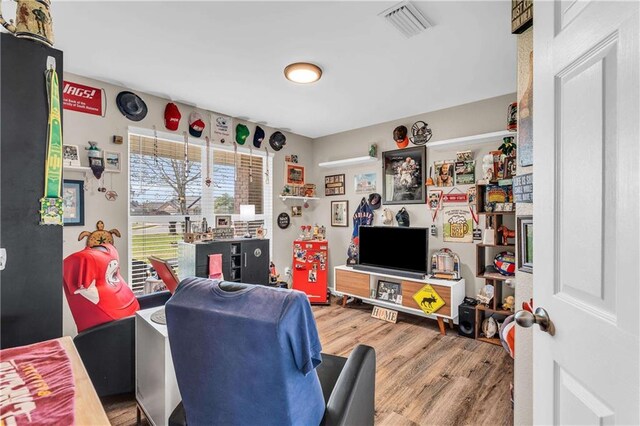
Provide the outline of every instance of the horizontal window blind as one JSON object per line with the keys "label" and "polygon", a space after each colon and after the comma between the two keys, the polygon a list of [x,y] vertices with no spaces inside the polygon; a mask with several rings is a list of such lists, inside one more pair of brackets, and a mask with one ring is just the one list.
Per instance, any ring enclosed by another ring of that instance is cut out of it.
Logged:
{"label": "horizontal window blind", "polygon": [[[272,183],[267,173],[272,167],[272,159],[263,151],[241,149],[236,153],[227,147],[212,146],[207,150],[204,141],[191,139],[186,153],[188,161],[185,165],[185,150],[184,141],[129,134],[130,146],[130,218],[129,222],[130,248],[130,283],[135,293],[141,293],[146,279],[153,273],[147,258],[152,255],[168,260],[177,270],[178,244],[183,238],[185,218],[189,217],[192,222],[200,222],[206,218],[209,227],[215,227],[217,216],[230,216],[237,237],[242,237],[248,230],[253,236],[259,227],[266,227],[272,223]],[[255,205],[256,216],[248,222],[239,219],[240,207],[243,203]],[[212,181],[208,187],[205,182],[208,177]]]}

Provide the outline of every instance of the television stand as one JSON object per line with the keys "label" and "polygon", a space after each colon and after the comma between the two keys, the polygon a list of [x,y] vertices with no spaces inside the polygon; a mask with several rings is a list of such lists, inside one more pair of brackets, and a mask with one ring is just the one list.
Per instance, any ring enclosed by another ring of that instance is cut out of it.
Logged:
{"label": "television stand", "polygon": [[[369,304],[437,320],[440,332],[443,336],[447,333],[443,319],[447,319],[450,326],[457,322],[458,314],[458,306],[463,302],[465,294],[465,279],[451,280],[428,278],[410,278],[396,273],[380,272],[366,271],[343,265],[334,268],[334,289],[337,294],[346,297],[353,297]],[[431,315],[425,314],[412,296],[426,284],[430,284],[437,293],[446,302],[443,306]],[[382,300],[376,299],[378,280],[394,282],[401,284],[402,300],[400,304]]]}
{"label": "television stand", "polygon": [[397,270],[393,270],[385,268],[367,265],[356,264],[352,266],[353,269],[358,270],[369,272],[376,274],[390,274],[394,276],[421,280],[425,278],[425,274],[418,272]]}

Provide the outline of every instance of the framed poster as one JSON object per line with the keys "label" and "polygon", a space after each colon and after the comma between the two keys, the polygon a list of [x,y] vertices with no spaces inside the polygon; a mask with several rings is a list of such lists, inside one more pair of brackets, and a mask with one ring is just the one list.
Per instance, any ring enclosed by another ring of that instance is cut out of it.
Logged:
{"label": "framed poster", "polygon": [[424,204],[426,200],[425,192],[425,178],[426,150],[424,146],[417,146],[411,148],[382,152],[383,182],[383,204]]}
{"label": "framed poster", "polygon": [[64,180],[63,187],[63,200],[64,218],[63,222],[65,226],[84,226],[84,181],[80,180]]}
{"label": "framed poster", "polygon": [[518,270],[529,273],[533,273],[533,216],[522,216],[517,219],[518,224],[517,229],[517,240],[519,243],[519,250],[517,254],[517,262]]}
{"label": "framed poster", "polygon": [[458,206],[451,207],[443,207],[443,242],[452,242],[469,243],[473,242],[473,223],[471,213],[468,207],[462,208]]}
{"label": "framed poster", "polygon": [[338,227],[347,227],[349,222],[348,215],[348,200],[342,201],[331,201],[331,226]]}
{"label": "framed poster", "polygon": [[345,174],[340,174],[336,175],[325,176],[325,196],[345,195]]}
{"label": "framed poster", "polygon": [[356,193],[367,193],[376,192],[376,183],[377,173],[363,173],[361,174],[356,174],[354,177],[354,188]]}
{"label": "framed poster", "polygon": [[302,186],[305,182],[305,178],[304,167],[297,164],[289,163],[285,163],[285,185],[293,185]]}

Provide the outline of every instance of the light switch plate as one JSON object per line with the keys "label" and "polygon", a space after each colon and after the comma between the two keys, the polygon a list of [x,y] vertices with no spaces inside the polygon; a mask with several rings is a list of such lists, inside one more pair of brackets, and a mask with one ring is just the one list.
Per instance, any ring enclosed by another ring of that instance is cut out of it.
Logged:
{"label": "light switch plate", "polygon": [[5,269],[5,267],[7,256],[6,249],[4,248],[0,248],[0,271]]}

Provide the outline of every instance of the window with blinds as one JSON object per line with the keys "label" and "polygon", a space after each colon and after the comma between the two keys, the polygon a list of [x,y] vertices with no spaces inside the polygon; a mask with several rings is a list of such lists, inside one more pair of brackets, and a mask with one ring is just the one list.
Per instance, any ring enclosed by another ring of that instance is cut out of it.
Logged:
{"label": "window with blinds", "polygon": [[[178,256],[178,242],[183,240],[186,216],[193,223],[201,223],[205,218],[209,227],[216,227],[216,216],[230,216],[237,237],[243,236],[248,230],[253,236],[257,228],[271,222],[272,208],[272,189],[266,173],[271,167],[272,160],[261,151],[250,151],[242,149],[237,152],[212,145],[208,153],[203,140],[190,139],[187,147],[183,141],[129,134],[130,156],[130,212],[129,227],[130,255],[130,283],[135,293],[142,293],[145,281],[153,272],[147,258],[152,255],[168,260],[177,270]],[[256,214],[253,220],[246,222],[239,220],[240,207],[244,204],[254,204]],[[207,178],[212,179],[209,187],[205,183]],[[210,160],[207,166],[207,154]]]}

